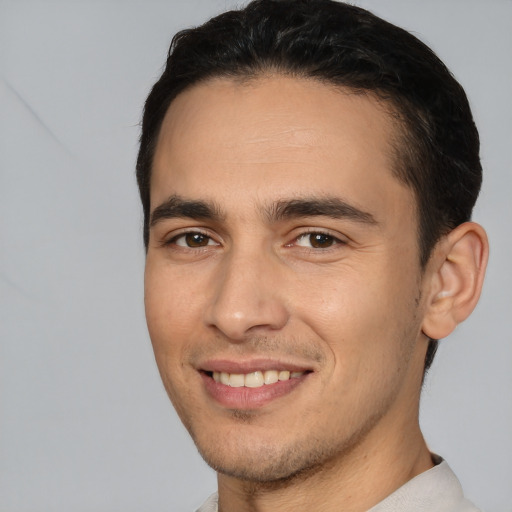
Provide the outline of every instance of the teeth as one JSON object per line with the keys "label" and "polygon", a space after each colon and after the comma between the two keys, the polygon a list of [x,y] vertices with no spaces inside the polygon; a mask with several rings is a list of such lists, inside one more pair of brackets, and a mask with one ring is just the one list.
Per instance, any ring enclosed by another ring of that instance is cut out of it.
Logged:
{"label": "teeth", "polygon": [[255,371],[257,372],[250,373],[245,375],[245,386],[253,388],[260,387],[264,384],[264,380],[263,375],[261,371]]}
{"label": "teeth", "polygon": [[275,383],[279,381],[279,378],[278,371],[274,370],[271,370],[264,372],[264,384],[266,384],[266,385]]}
{"label": "teeth", "polygon": [[213,372],[213,378],[215,382],[219,382],[230,387],[242,387],[257,388],[266,385],[274,384],[279,381],[286,381],[292,378],[299,378],[306,372],[291,372],[287,370],[269,370],[264,372],[260,371],[253,372],[246,374],[231,374],[223,372]]}
{"label": "teeth", "polygon": [[279,374],[279,379],[280,381],[284,381],[289,380],[290,376],[290,372],[288,371],[280,371]]}
{"label": "teeth", "polygon": [[230,374],[229,377],[229,386],[232,387],[243,387],[245,384],[245,379],[243,374]]}

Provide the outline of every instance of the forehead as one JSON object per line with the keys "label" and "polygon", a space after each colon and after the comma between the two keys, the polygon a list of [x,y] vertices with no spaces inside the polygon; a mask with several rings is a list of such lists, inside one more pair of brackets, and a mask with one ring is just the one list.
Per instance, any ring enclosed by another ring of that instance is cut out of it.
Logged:
{"label": "forehead", "polygon": [[378,204],[385,198],[390,206],[399,201],[411,202],[413,193],[393,176],[394,157],[393,143],[397,129],[386,109],[378,100],[369,95],[357,94],[309,79],[273,76],[243,81],[229,79],[217,79],[197,85],[179,95],[172,103],[163,121],[155,154],[151,187],[151,204],[153,208],[173,194],[200,196],[228,206],[230,198],[244,196],[246,202],[270,202],[281,197],[339,195],[355,203]]}

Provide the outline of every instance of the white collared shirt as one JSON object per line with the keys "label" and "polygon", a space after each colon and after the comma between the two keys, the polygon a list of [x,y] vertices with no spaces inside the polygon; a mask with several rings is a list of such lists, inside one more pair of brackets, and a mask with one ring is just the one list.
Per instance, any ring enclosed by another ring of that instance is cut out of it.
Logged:
{"label": "white collared shirt", "polygon": [[[481,512],[474,505],[465,498],[459,481],[447,463],[443,459],[439,464],[410,480],[378,504],[371,508],[368,512]],[[216,493],[211,495],[208,499],[196,512],[218,512],[218,497]]]}

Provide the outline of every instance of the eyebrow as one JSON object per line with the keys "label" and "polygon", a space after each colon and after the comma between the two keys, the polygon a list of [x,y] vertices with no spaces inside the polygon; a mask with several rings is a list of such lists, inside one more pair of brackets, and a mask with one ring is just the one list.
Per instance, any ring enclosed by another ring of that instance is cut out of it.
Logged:
{"label": "eyebrow", "polygon": [[150,226],[152,227],[159,222],[166,219],[179,218],[187,218],[195,220],[210,220],[217,221],[222,220],[223,216],[220,212],[220,209],[213,203],[200,200],[187,200],[177,195],[174,195],[155,208],[151,214],[150,221]]}
{"label": "eyebrow", "polygon": [[335,197],[315,198],[304,198],[278,201],[266,210],[268,219],[272,222],[294,218],[322,216],[337,219],[346,219],[370,225],[377,225],[378,223],[372,214],[364,211],[350,204],[339,198]]}
{"label": "eyebrow", "polygon": [[[264,209],[264,214],[271,223],[289,219],[320,216],[336,219],[346,219],[370,225],[377,225],[378,223],[372,214],[359,209],[339,198],[333,197],[320,198],[312,197],[313,198],[290,199],[279,200]],[[173,195],[153,210],[150,219],[150,226],[152,227],[162,220],[176,218],[187,218],[195,220],[202,220],[221,221],[226,217],[216,204],[208,201],[200,200],[187,200],[177,195]]]}

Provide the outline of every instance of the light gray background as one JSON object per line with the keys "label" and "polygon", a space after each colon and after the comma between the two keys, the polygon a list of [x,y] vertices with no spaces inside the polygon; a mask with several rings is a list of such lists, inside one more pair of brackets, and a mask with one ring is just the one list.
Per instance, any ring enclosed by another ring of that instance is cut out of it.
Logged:
{"label": "light gray background", "polygon": [[[192,511],[215,487],[215,476],[200,459],[169,404],[156,370],[143,317],[141,214],[133,175],[141,107],[149,88],[159,74],[172,34],[179,28],[199,23],[235,3],[227,0],[151,1],[0,1],[0,455],[0,508],[1,512],[41,511]],[[512,115],[512,2],[508,0],[453,0],[447,1],[369,0],[358,3],[415,33],[433,47],[467,89],[481,133],[485,183],[474,217],[488,229],[492,247],[487,283],[475,315],[443,342],[425,388],[422,405],[422,424],[431,448],[446,457],[461,479],[468,495],[489,512],[512,512],[512,345],[511,340],[512,288],[511,171]]]}

